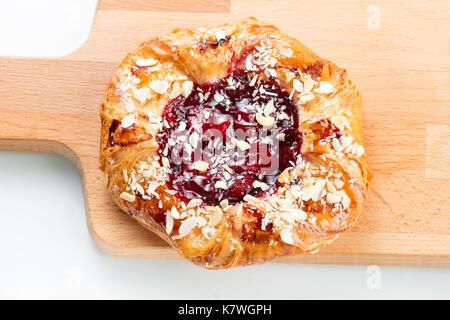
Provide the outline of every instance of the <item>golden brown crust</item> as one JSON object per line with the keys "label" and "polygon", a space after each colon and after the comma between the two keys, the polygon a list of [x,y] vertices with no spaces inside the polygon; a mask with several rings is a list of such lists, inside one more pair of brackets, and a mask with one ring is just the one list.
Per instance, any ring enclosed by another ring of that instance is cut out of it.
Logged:
{"label": "golden brown crust", "polygon": [[[105,174],[107,186],[117,204],[145,227],[156,233],[191,261],[206,268],[224,268],[265,262],[277,257],[315,251],[331,241],[354,224],[360,213],[371,175],[363,146],[361,107],[361,98],[354,83],[348,79],[347,73],[330,61],[320,58],[298,41],[286,35],[273,26],[249,18],[226,26],[194,29],[178,29],[167,35],[144,42],[132,53],[128,54],[119,66],[106,91],[105,100],[100,109],[102,124],[100,154],[100,168]],[[245,202],[224,208],[204,206],[194,202],[186,205],[169,190],[165,182],[164,166],[160,166],[155,138],[162,125],[161,118],[165,106],[170,99],[183,93],[183,85],[186,81],[213,82],[226,76],[242,57],[256,50],[266,50],[278,77],[279,84],[290,92],[293,100],[299,105],[300,128],[303,135],[302,158],[294,167],[282,173],[279,179],[282,185],[274,194],[256,198],[249,197]],[[304,87],[302,91],[297,90],[299,82]]]}

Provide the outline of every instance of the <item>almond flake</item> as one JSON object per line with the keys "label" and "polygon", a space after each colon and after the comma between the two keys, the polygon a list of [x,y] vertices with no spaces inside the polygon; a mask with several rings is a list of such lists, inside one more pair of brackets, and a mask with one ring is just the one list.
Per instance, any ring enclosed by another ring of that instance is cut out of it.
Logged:
{"label": "almond flake", "polygon": [[221,205],[222,209],[228,206],[229,205],[229,201],[226,199],[222,200],[220,203],[220,207]]}
{"label": "almond flake", "polygon": [[243,200],[247,202],[257,202],[258,200],[259,199],[251,195],[248,194],[244,196]]}
{"label": "almond flake", "polygon": [[135,118],[134,114],[130,114],[128,115],[122,119],[121,124],[121,125],[123,128],[127,128],[131,126],[135,123]]}
{"label": "almond flake", "polygon": [[338,116],[333,116],[329,119],[336,127],[342,131],[344,131],[346,127],[350,128],[349,124],[348,119],[345,117],[341,115],[336,115]]}
{"label": "almond flake", "polygon": [[215,226],[219,224],[222,219],[223,214],[223,210],[220,207],[216,206],[214,208],[214,212],[210,221],[210,225],[214,227]]}
{"label": "almond flake", "polygon": [[280,54],[285,57],[289,57],[288,58],[292,56],[293,55],[293,51],[292,49],[283,47],[283,48],[280,49]]}
{"label": "almond flake", "polygon": [[256,74],[255,74],[252,79],[250,83],[249,82],[249,86],[254,86],[257,80],[258,75]]}
{"label": "almond flake", "polygon": [[359,158],[360,157],[364,154],[365,150],[364,150],[363,146],[359,145],[358,146],[356,150],[356,154]]}
{"label": "almond flake", "polygon": [[174,222],[172,215],[168,212],[166,212],[166,231],[169,236],[172,231]]}
{"label": "almond flake", "polygon": [[339,195],[332,193],[328,193],[326,196],[326,202],[330,204],[340,203],[339,202],[341,201],[341,197]]}
{"label": "almond flake", "polygon": [[189,140],[189,141],[193,148],[196,149],[198,144],[199,136],[200,135],[196,132],[194,132],[190,135]]}
{"label": "almond flake", "polygon": [[136,99],[142,103],[145,103],[150,93],[150,92],[149,88],[144,87],[133,91],[134,97]]}
{"label": "almond flake", "polygon": [[171,100],[177,97],[181,94],[182,94],[182,90],[178,82],[177,82],[173,84],[173,87],[169,97],[169,100]]}
{"label": "almond flake", "polygon": [[189,217],[181,223],[179,230],[180,236],[185,236],[191,232],[196,226],[200,227],[206,224],[206,220],[204,218],[200,217]]}
{"label": "almond flake", "polygon": [[314,92],[321,94],[328,94],[332,92],[333,92],[334,88],[329,82],[321,81],[318,88],[314,89]]}
{"label": "almond flake", "polygon": [[293,208],[289,210],[289,212],[293,217],[296,221],[302,221],[306,220],[308,216],[307,213],[300,209],[295,209]]}
{"label": "almond flake", "polygon": [[246,70],[251,70],[253,67],[253,57],[252,55],[248,55],[246,59]]}
{"label": "almond flake", "polygon": [[294,241],[292,237],[292,234],[290,229],[284,228],[286,229],[282,229],[280,233],[281,239],[284,242],[291,245],[295,242]]}
{"label": "almond flake", "polygon": [[200,199],[192,199],[192,201],[191,199],[187,205],[188,208],[193,208],[199,206],[202,202],[202,200]]}
{"label": "almond flake", "polygon": [[151,82],[150,81],[149,85],[151,89],[155,92],[159,94],[164,94],[170,86],[168,82],[159,80],[155,80]]}
{"label": "almond flake", "polygon": [[130,202],[134,202],[136,198],[134,194],[131,194],[127,192],[123,192],[119,195],[121,196],[119,197],[126,201]]}
{"label": "almond flake", "polygon": [[219,181],[217,181],[214,186],[215,186],[216,189],[226,189],[224,190],[228,189],[227,186],[226,182],[221,180]]}
{"label": "almond flake", "polygon": [[346,148],[351,145],[353,141],[353,137],[351,136],[342,136],[340,139],[342,146],[342,148]]}
{"label": "almond flake", "polygon": [[344,182],[342,180],[336,179],[335,178],[334,185],[339,189],[340,189],[344,186]]}
{"label": "almond flake", "polygon": [[250,144],[243,140],[238,140],[237,143],[237,147],[242,151],[244,151],[250,148]]}
{"label": "almond flake", "polygon": [[337,191],[335,187],[331,182],[327,180],[326,184],[327,190],[331,193],[336,193]]}
{"label": "almond flake", "polygon": [[232,174],[234,172],[228,165],[224,164],[222,167],[229,173]]}
{"label": "almond flake", "polygon": [[309,93],[312,89],[314,85],[314,80],[310,79],[312,78],[308,76],[304,76],[302,80],[303,80],[303,89],[305,93]]}
{"label": "almond flake", "polygon": [[350,198],[349,198],[345,192],[344,193],[343,191],[342,200],[343,209],[347,209],[349,206],[351,202]]}
{"label": "almond flake", "polygon": [[174,206],[172,206],[170,213],[174,220],[175,219],[180,219],[180,214],[176,207]]}
{"label": "almond flake", "polygon": [[335,138],[333,138],[332,141],[332,145],[335,150],[339,152],[343,149],[339,139]]}
{"label": "almond flake", "polygon": [[299,92],[303,92],[303,85],[298,79],[294,79],[293,82],[293,87],[295,91]]}
{"label": "almond flake", "polygon": [[193,89],[193,82],[191,81],[185,81],[182,85],[182,86],[181,90],[183,97],[187,98],[191,93]]}
{"label": "almond flake", "polygon": [[299,97],[301,103],[303,104],[314,99],[314,94],[310,93],[304,93],[298,96],[298,99]]}
{"label": "almond flake", "polygon": [[213,95],[215,96],[213,97],[215,101],[219,103],[223,101],[224,100],[224,96],[217,92]]}
{"label": "almond flake", "polygon": [[285,139],[285,135],[284,133],[280,133],[276,135],[276,139],[278,139],[280,141],[284,141]]}
{"label": "almond flake", "polygon": [[257,114],[256,117],[257,122],[265,128],[267,129],[272,128],[275,122],[275,121],[274,117],[268,116],[270,117],[266,117],[260,114]]}
{"label": "almond flake", "polygon": [[326,182],[326,180],[324,179],[318,179],[314,185],[314,188],[312,194],[311,193],[311,198],[313,201],[317,201],[318,200],[321,193],[321,192],[325,186]]}
{"label": "almond flake", "polygon": [[278,76],[278,75],[275,69],[269,68],[271,69],[266,69],[270,76],[274,78],[277,78]]}
{"label": "almond flake", "polygon": [[270,100],[266,105],[264,108],[264,114],[266,117],[271,116],[269,115],[275,111],[274,102],[273,100]]}
{"label": "almond flake", "polygon": [[288,83],[290,83],[292,79],[296,78],[295,77],[295,74],[292,72],[289,71],[285,73],[285,81]]}
{"label": "almond flake", "polygon": [[170,163],[167,157],[162,157],[161,159],[163,166],[168,168],[169,166],[170,168]]}
{"label": "almond flake", "polygon": [[278,182],[283,183],[288,183],[289,181],[289,169],[291,168],[286,168],[280,175],[278,178]]}
{"label": "almond flake", "polygon": [[194,165],[194,169],[200,171],[200,172],[204,172],[208,170],[209,164],[207,162],[203,161],[197,161]]}
{"label": "almond flake", "polygon": [[149,59],[140,59],[136,61],[136,65],[142,67],[152,66],[158,63],[160,61],[151,58],[147,58]]}
{"label": "almond flake", "polygon": [[263,190],[264,191],[268,190],[269,188],[269,187],[266,183],[256,180],[252,184],[254,188],[259,188]]}

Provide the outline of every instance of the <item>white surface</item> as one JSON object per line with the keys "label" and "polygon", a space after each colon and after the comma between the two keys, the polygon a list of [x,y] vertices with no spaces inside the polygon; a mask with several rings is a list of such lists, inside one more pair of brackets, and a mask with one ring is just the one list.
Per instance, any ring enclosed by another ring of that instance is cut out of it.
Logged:
{"label": "white surface", "polygon": [[[269,299],[334,298],[450,298],[450,270],[413,268],[320,265],[270,264],[224,271],[205,271],[185,261],[163,261],[115,258],[102,253],[89,238],[86,225],[80,177],[74,166],[67,160],[52,154],[0,152],[0,212],[2,220],[0,224],[0,298],[159,298],[163,299],[206,298],[265,298]],[[83,43],[89,30],[95,6],[95,1],[21,1],[1,1],[0,9],[0,55],[58,56],[72,51]],[[78,8],[80,27],[77,32],[73,32],[64,13],[71,12],[74,6]],[[23,42],[36,37],[40,39],[29,45]],[[31,8],[29,13],[16,8]]]}

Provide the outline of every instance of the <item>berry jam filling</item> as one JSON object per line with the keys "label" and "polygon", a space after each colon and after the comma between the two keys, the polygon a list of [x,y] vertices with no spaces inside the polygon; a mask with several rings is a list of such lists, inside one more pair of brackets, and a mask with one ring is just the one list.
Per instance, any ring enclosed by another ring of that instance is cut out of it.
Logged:
{"label": "berry jam filling", "polygon": [[177,196],[185,201],[201,198],[206,205],[216,205],[226,198],[231,205],[242,201],[246,195],[259,196],[267,192],[274,192],[279,186],[277,179],[282,171],[294,165],[300,152],[302,142],[296,105],[289,98],[287,92],[274,82],[266,80],[257,80],[243,73],[235,73],[215,83],[202,84],[194,83],[192,92],[185,98],[182,94],[168,103],[163,114],[163,127],[157,137],[161,162],[164,166],[169,167],[167,185],[177,192]]}

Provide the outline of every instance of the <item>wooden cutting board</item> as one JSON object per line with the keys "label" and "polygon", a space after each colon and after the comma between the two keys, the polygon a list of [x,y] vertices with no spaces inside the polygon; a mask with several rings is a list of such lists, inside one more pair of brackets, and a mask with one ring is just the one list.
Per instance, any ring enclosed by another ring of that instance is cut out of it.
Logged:
{"label": "wooden cutting board", "polygon": [[[316,255],[302,255],[281,260],[292,262],[432,266],[450,267],[450,215],[448,207],[450,198],[450,26],[448,1],[332,0],[328,1],[268,0],[136,0],[130,1],[106,0],[100,1],[90,37],[81,48],[69,56],[53,59],[0,57],[0,150],[55,152],[66,156],[76,164],[82,175],[89,231],[97,245],[106,252],[117,256],[155,258],[179,258],[178,254],[155,235],[145,230],[117,208],[107,195],[98,166],[98,154],[100,125],[98,107],[113,71],[124,55],[142,41],[180,26],[190,27],[223,23],[239,18],[253,16],[272,23],[303,42],[319,54],[346,68],[359,87],[363,97],[366,147],[375,176],[370,189],[364,212],[357,226]],[[50,194],[46,201],[53,201]]]}

